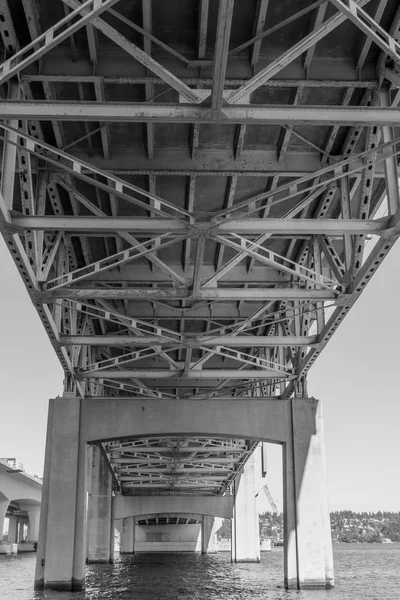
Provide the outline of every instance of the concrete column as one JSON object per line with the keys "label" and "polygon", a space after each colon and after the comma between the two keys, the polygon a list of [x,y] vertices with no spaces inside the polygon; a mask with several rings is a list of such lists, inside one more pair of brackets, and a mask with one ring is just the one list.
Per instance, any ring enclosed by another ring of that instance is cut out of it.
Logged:
{"label": "concrete column", "polygon": [[256,483],[259,476],[257,472],[258,463],[257,457],[253,454],[244,467],[241,475],[236,479],[235,486],[235,494],[234,513],[232,526],[231,549],[231,554],[232,562],[260,562],[259,516],[256,504]]}
{"label": "concrete column", "polygon": [[291,402],[291,419],[289,439],[284,448],[285,482],[284,496],[285,528],[285,587],[289,589],[308,589],[329,588],[334,586],[333,564],[329,509],[328,505],[322,411],[321,403],[313,398],[293,398]]}
{"label": "concrete column", "polygon": [[27,509],[29,520],[28,528],[27,541],[35,543],[38,542],[39,533],[40,511],[40,506],[29,508]]}
{"label": "concrete column", "polygon": [[16,543],[18,540],[18,517],[16,516],[11,516],[10,515],[9,520],[8,541],[12,543]]}
{"label": "concrete column", "polygon": [[212,516],[204,515],[202,517],[201,539],[202,545],[202,554],[213,553],[217,553],[218,549],[218,544],[216,534],[221,525],[221,519]]}
{"label": "concrete column", "polygon": [[18,526],[18,531],[17,540],[19,543],[23,542],[24,536],[24,530],[25,522],[19,521]]}
{"label": "concrete column", "polygon": [[36,572],[35,587],[71,591],[83,589],[84,585],[85,552],[86,474],[86,444],[80,438],[80,424],[81,400],[66,392],[63,397],[50,400],[45,457],[45,464]]}
{"label": "concrete column", "polygon": [[3,535],[4,525],[5,518],[9,503],[9,499],[3,499],[5,500],[0,500],[0,543],[3,539]]}
{"label": "concrete column", "polygon": [[110,555],[110,563],[114,563],[115,549],[115,518],[114,520],[115,509],[114,502],[115,496],[111,495],[111,504],[110,527],[110,541],[109,545]]}
{"label": "concrete column", "polygon": [[89,495],[88,520],[87,526],[88,542],[88,554],[87,559],[89,563],[108,563],[112,560],[110,555],[111,515],[112,483],[111,474],[106,461],[100,450],[99,446],[94,446],[92,452],[91,485],[91,491]]}
{"label": "concrete column", "polygon": [[134,554],[135,550],[135,518],[133,517],[122,518],[121,521],[120,554]]}

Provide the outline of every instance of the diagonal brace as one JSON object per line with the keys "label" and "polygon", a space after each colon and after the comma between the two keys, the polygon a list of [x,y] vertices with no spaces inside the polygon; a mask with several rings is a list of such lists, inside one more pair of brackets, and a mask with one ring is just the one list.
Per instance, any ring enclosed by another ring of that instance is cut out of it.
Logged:
{"label": "diagonal brace", "polygon": [[[62,177],[56,175],[53,179],[62,186],[77,200],[95,215],[102,217],[110,217],[107,214],[90,201],[73,187]],[[170,277],[181,285],[185,283],[185,279],[179,275],[167,264],[155,255],[149,254],[151,255],[147,255],[147,259]],[[115,233],[118,235],[132,246],[137,246],[141,250],[142,245],[136,238],[129,233],[124,231],[119,230]]]}
{"label": "diagonal brace", "polygon": [[366,12],[353,0],[330,0],[330,2],[336,6],[336,8],[366,34],[368,38],[375,42],[384,52],[394,60],[396,64],[400,64],[400,44],[387,32]]}
{"label": "diagonal brace", "polygon": [[[135,59],[159,77],[177,91],[190,103],[198,103],[202,100],[197,96],[195,92],[169,71],[134,44],[128,40],[114,28],[100,18],[91,19],[91,24],[123,49]],[[77,0],[61,0],[71,8],[75,9],[79,4]]]}
{"label": "diagonal brace", "polygon": [[272,251],[267,249],[256,243],[236,234],[231,234],[230,238],[218,235],[213,237],[218,241],[231,247],[237,250],[243,251],[259,260],[259,261],[274,267],[295,277],[326,289],[333,290],[339,293],[343,291],[342,286],[339,282],[330,279],[316,272]]}
{"label": "diagonal brace", "polygon": [[[60,21],[15,54],[0,66],[0,84],[4,83],[12,77],[40,58],[46,53],[87,24],[98,15],[110,8],[119,1],[117,0],[88,0],[83,4],[76,2],[74,8],[73,12]],[[74,24],[70,25],[73,20]]]}
{"label": "diagonal brace", "polygon": [[161,248],[169,246],[184,240],[187,236],[183,236],[176,238],[170,238],[168,233],[138,244],[127,249],[85,266],[59,276],[51,280],[45,285],[44,289],[49,290],[58,289],[67,285],[81,281],[107,270],[123,265],[149,253],[153,253]]}

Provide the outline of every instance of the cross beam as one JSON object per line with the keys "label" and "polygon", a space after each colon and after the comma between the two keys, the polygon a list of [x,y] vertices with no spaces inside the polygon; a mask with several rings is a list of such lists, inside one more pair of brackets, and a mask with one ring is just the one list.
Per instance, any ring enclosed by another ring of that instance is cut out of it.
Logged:
{"label": "cross beam", "polygon": [[[317,339],[316,335],[306,336],[267,336],[245,335],[236,336],[234,335],[225,335],[223,336],[207,336],[185,337],[178,344],[186,347],[213,346],[217,346],[221,345],[241,348],[258,346],[263,347],[268,346],[272,347],[279,346],[310,346],[316,343]],[[67,346],[72,345],[84,345],[121,347],[126,346],[136,347],[157,345],[166,346],[176,346],[176,341],[170,340],[163,337],[149,336],[142,336],[138,337],[123,335],[61,335],[59,340],[61,345]]]}
{"label": "cross beam", "polygon": [[189,369],[186,374],[183,370],[149,369],[127,370],[101,370],[76,374],[77,380],[81,380],[94,378],[97,379],[105,377],[115,379],[130,379],[134,378],[149,379],[211,379],[276,379],[289,378],[294,377],[286,373],[279,371],[263,369],[249,369],[245,370],[231,369],[216,369],[200,370]]}
{"label": "cross beam", "polygon": [[17,228],[48,231],[77,231],[115,232],[128,231],[138,233],[166,233],[170,235],[211,230],[214,234],[219,233],[228,234],[251,234],[268,233],[276,235],[287,235],[291,236],[312,235],[374,234],[383,234],[390,226],[390,218],[360,220],[356,219],[281,219],[277,218],[265,219],[248,218],[242,219],[233,219],[226,222],[222,221],[217,225],[213,225],[211,221],[194,221],[192,225],[184,221],[168,219],[125,217],[110,217],[64,216],[29,216],[12,213],[10,225]]}
{"label": "cross beam", "polygon": [[0,119],[23,119],[44,121],[133,122],[228,124],[250,124],[327,126],[336,124],[365,126],[378,125],[400,126],[400,112],[396,107],[375,107],[311,105],[246,105],[224,106],[219,112],[212,111],[207,107],[199,105],[189,105],[169,103],[165,104],[153,104],[114,102],[78,102],[26,100],[11,101],[3,100],[0,104]]}
{"label": "cross beam", "polygon": [[[70,288],[66,287],[47,292],[32,292],[33,300],[47,304],[58,298],[68,298],[78,300],[91,299],[136,300],[140,301],[147,300],[180,300],[193,298],[192,290],[188,288],[109,288],[88,287],[84,288]],[[312,300],[319,301],[338,300],[338,295],[336,291],[321,289],[308,289],[295,287],[269,288],[200,288],[195,299],[226,301],[246,300],[252,302],[257,302],[271,300],[297,300],[301,301]],[[98,316],[98,307],[92,307],[85,309],[93,311],[93,316]],[[124,318],[130,321],[128,317]]]}

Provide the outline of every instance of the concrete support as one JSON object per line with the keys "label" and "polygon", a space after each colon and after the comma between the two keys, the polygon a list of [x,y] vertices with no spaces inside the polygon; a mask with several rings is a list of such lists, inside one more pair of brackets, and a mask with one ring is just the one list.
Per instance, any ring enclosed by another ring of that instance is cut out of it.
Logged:
{"label": "concrete support", "polygon": [[86,509],[86,444],[80,438],[81,400],[70,394],[50,400],[45,457],[44,478],[35,582],[35,587],[72,591],[84,588]]}
{"label": "concrete support", "polygon": [[120,550],[120,554],[134,554],[135,550],[135,517],[128,517],[121,520],[121,525]]}
{"label": "concrete support", "polygon": [[24,527],[26,523],[23,521],[19,521],[18,526],[17,542],[20,543],[24,541]]}
{"label": "concrete support", "polygon": [[[36,586],[65,590],[82,589],[84,584],[86,491],[86,445],[106,439],[153,435],[198,435],[271,441],[281,444],[284,450],[285,550],[285,586],[290,589],[333,587],[333,570],[329,515],[327,497],[321,405],[315,398],[296,398],[292,400],[266,399],[261,402],[257,399],[212,399],[208,401],[160,400],[151,398],[123,399],[86,398],[84,402],[68,393],[50,402],[36,577]],[[259,561],[260,555],[256,496],[259,468],[257,452],[245,465],[235,484],[232,560],[237,561]],[[134,511],[139,507],[123,501],[117,496],[104,518],[104,530],[108,530],[110,560],[114,543],[114,520],[142,514]],[[110,499],[111,485],[108,474],[100,477],[97,485],[109,486],[106,491],[98,489],[97,496]],[[214,507],[224,516],[229,507],[222,504]]]}
{"label": "concrete support", "polygon": [[4,499],[6,500],[0,500],[0,543],[3,539],[3,535],[4,525],[5,518],[9,503],[8,499]]}
{"label": "concrete support", "polygon": [[111,474],[105,459],[102,454],[99,446],[94,446],[92,451],[91,480],[89,499],[87,528],[88,544],[88,550],[87,561],[90,563],[108,563],[112,562],[111,551],[111,526],[112,482]]}
{"label": "concrete support", "polygon": [[313,589],[333,587],[334,583],[329,507],[328,508],[322,411],[321,403],[313,398],[295,398],[291,401],[291,413],[290,434],[284,448],[285,488],[284,492],[285,532],[285,587],[289,589]]}
{"label": "concrete support", "polygon": [[28,508],[27,509],[29,520],[28,528],[27,541],[35,543],[38,542],[39,534],[40,510],[40,506]]}
{"label": "concrete support", "polygon": [[213,516],[203,515],[202,518],[201,539],[202,545],[202,554],[217,553],[218,551],[218,543],[216,534],[222,523],[222,519]]}
{"label": "concrete support", "polygon": [[256,471],[258,464],[257,458],[254,453],[244,467],[241,475],[236,479],[235,486],[235,499],[231,543],[231,553],[232,562],[260,562],[259,516],[256,503],[256,483],[259,475]]}
{"label": "concrete support", "polygon": [[114,501],[115,497],[113,495],[111,498],[111,506],[110,523],[110,527],[109,548],[110,558],[109,562],[112,563],[114,562],[115,548],[115,506]]}
{"label": "concrete support", "polygon": [[8,540],[8,541],[12,543],[16,543],[18,540],[18,517],[16,516],[10,516],[9,519]]}
{"label": "concrete support", "polygon": [[212,515],[223,518],[231,518],[233,514],[233,496],[227,496],[128,496],[114,495],[115,519],[120,520],[126,517],[148,514],[168,513],[193,514],[201,514]]}

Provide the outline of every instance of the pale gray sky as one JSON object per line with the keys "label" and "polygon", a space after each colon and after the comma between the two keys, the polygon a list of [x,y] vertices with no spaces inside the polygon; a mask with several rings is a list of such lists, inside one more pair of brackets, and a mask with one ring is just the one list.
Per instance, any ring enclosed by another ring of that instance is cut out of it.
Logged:
{"label": "pale gray sky", "polygon": [[[400,406],[397,377],[399,366],[400,323],[398,307],[400,288],[400,242],[389,255],[312,368],[309,377],[309,394],[321,399],[324,405],[327,460],[331,509],[374,510],[400,511],[400,482],[399,471],[400,449]],[[2,282],[0,289],[0,393],[2,416],[1,424],[0,455],[19,458],[29,473],[42,475],[48,399],[62,393],[62,370],[41,323],[2,239],[0,239],[0,267]],[[270,451],[270,489],[281,505],[281,485],[276,451]]]}

